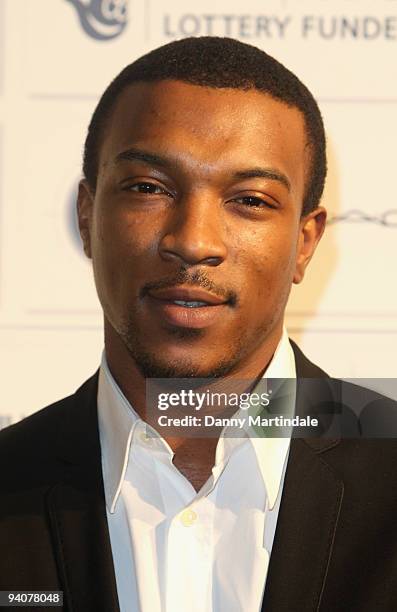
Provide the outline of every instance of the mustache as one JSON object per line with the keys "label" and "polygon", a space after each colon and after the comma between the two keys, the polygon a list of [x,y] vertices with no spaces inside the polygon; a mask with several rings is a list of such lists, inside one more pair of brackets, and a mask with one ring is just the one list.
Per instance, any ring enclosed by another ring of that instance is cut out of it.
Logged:
{"label": "mustache", "polygon": [[222,287],[215,283],[202,272],[198,269],[192,273],[185,269],[181,269],[177,274],[154,281],[148,283],[144,285],[140,292],[140,297],[143,298],[150,290],[157,289],[171,288],[182,284],[193,287],[199,287],[207,290],[227,302],[232,306],[236,306],[238,303],[238,295],[234,290]]}

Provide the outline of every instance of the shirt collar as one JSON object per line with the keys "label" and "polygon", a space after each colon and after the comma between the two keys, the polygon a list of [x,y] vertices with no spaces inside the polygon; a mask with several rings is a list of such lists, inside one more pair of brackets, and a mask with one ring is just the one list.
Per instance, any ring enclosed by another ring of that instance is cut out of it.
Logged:
{"label": "shirt collar", "polygon": [[99,374],[97,403],[98,407],[98,420],[101,450],[105,497],[107,507],[110,512],[114,512],[115,507],[127,467],[131,442],[134,429],[140,418],[124,395],[114,379],[108,367],[104,350],[103,352]]}
{"label": "shirt collar", "polygon": [[[104,350],[103,351],[99,375],[97,400],[98,404],[98,420],[101,449],[105,499],[109,512],[114,512],[126,471],[130,453],[131,442],[136,428],[144,430],[145,424],[128,401],[113,377],[108,367]],[[285,463],[290,442],[289,438],[266,438],[250,437],[254,449],[260,471],[266,487],[270,509],[274,506],[279,492]],[[292,348],[289,342],[287,333],[284,327],[281,339],[271,361],[264,374],[263,378],[296,378],[295,360]]]}
{"label": "shirt collar", "polygon": [[[290,441],[289,437],[278,438],[272,437],[263,437],[251,436],[250,440],[253,446],[260,471],[266,488],[268,499],[269,509],[272,509],[276,502],[281,486],[284,469],[289,449]],[[271,361],[268,366],[263,376],[264,379],[296,379],[296,373],[295,360],[293,350],[288,338],[287,332],[284,326],[281,339]],[[295,405],[295,396],[293,395],[293,402],[292,411],[294,411]]]}

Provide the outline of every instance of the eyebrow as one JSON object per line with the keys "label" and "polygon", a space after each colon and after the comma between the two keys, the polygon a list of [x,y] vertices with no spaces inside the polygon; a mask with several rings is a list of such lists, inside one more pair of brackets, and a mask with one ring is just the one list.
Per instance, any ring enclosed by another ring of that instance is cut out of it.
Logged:
{"label": "eyebrow", "polygon": [[164,157],[157,154],[151,153],[135,148],[131,148],[118,154],[115,159],[115,164],[125,161],[140,161],[147,164],[161,167],[166,168],[170,168],[174,165],[172,161]]}
{"label": "eyebrow", "polygon": [[255,168],[236,172],[234,175],[235,178],[247,179],[250,178],[264,178],[272,180],[277,181],[284,185],[289,192],[291,189],[291,184],[289,180],[286,175],[273,168],[263,168],[257,167]]}
{"label": "eyebrow", "polygon": [[[166,169],[170,169],[175,166],[175,162],[163,156],[145,151],[135,148],[130,148],[118,154],[115,159],[116,164],[126,161],[139,161],[149,165],[155,166]],[[289,192],[291,189],[291,183],[287,176],[283,173],[273,168],[254,167],[254,168],[238,171],[232,174],[233,178],[239,179],[260,178],[265,178],[271,180],[277,181],[286,187]]]}

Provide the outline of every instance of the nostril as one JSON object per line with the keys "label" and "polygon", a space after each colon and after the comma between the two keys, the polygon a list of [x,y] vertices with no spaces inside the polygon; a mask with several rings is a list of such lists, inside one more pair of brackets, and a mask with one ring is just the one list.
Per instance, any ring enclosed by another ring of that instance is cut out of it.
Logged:
{"label": "nostril", "polygon": [[222,263],[222,258],[220,257],[210,257],[203,259],[200,263],[209,265],[211,266],[215,266],[220,265],[221,261]]}

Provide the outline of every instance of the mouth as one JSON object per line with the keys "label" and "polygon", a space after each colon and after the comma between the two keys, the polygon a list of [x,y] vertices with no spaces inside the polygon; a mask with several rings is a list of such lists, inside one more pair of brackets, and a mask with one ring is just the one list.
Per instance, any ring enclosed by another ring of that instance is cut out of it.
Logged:
{"label": "mouth", "polygon": [[220,321],[225,314],[230,305],[229,301],[214,294],[206,291],[200,288],[195,288],[173,287],[173,288],[149,291],[148,296],[149,303],[156,315],[164,321],[172,326],[198,329],[208,327]]}
{"label": "mouth", "polygon": [[205,302],[195,301],[189,301],[176,300],[169,302],[183,307],[192,308],[199,308],[209,306],[209,304]]}

